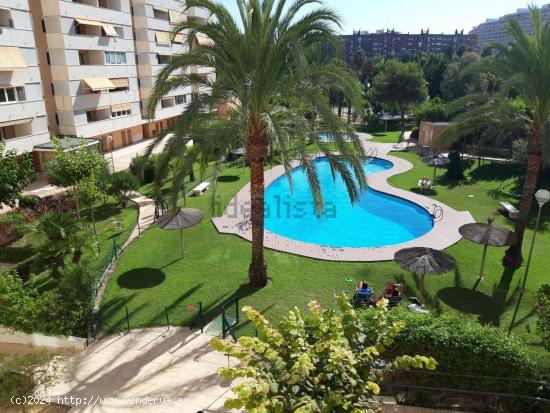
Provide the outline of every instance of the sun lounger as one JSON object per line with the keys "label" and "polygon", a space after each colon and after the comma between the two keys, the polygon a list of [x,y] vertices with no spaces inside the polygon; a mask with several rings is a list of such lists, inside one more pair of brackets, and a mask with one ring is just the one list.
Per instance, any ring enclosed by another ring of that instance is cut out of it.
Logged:
{"label": "sun lounger", "polygon": [[195,195],[198,196],[200,195],[208,189],[210,185],[210,182],[203,182],[197,186],[191,191],[191,195]]}
{"label": "sun lounger", "polygon": [[501,207],[503,211],[507,214],[510,219],[516,219],[519,213],[519,210],[509,202],[500,202]]}

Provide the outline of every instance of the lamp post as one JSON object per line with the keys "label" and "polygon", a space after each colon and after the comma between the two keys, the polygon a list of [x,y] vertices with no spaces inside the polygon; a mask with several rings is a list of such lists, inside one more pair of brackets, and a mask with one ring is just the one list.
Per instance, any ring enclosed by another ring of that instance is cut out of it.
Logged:
{"label": "lamp post", "polygon": [[106,140],[109,144],[110,153],[111,155],[112,171],[114,174],[115,170],[114,160],[112,143],[113,141],[113,137],[110,135],[109,134],[106,138]]}
{"label": "lamp post", "polygon": [[509,328],[508,335],[510,335],[512,329],[516,318],[519,307],[520,302],[522,297],[526,290],[526,283],[528,274],[530,267],[535,241],[540,219],[542,208],[550,199],[550,191],[542,189],[536,192],[535,197],[538,203],[539,208],[530,247],[530,249],[520,292],[520,297],[518,298],[518,302]]}

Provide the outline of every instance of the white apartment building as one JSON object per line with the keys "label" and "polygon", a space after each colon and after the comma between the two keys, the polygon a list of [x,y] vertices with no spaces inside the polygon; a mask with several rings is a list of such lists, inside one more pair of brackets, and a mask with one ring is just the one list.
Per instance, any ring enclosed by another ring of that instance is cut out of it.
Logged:
{"label": "white apartment building", "polygon": [[[184,3],[179,0],[132,0],[133,18],[136,54],[140,92],[142,116],[146,121],[143,128],[145,137],[149,138],[167,128],[192,100],[192,91],[190,87],[172,91],[158,103],[155,113],[155,119],[150,121],[146,112],[148,100],[151,94],[157,75],[172,59],[174,55],[183,53],[186,49],[187,33],[182,33],[171,40],[170,33],[173,29],[175,24],[187,18],[183,13]],[[186,73],[190,73],[190,68],[185,68]]]}
{"label": "white apartment building", "polygon": [[[36,170],[43,171],[47,160],[55,155],[48,140],[51,133],[66,137],[99,140],[102,151],[110,151],[154,136],[170,126],[195,96],[209,90],[194,90],[190,87],[170,92],[157,106],[154,119],[147,119],[146,106],[158,73],[175,55],[183,53],[188,46],[187,33],[181,33],[171,40],[170,33],[177,22],[188,18],[208,20],[209,16],[205,10],[193,8],[184,13],[185,0],[0,0],[0,110],[0,139],[6,142],[7,148],[16,148],[19,153],[33,152]],[[188,73],[197,73],[213,77],[213,68],[191,67],[182,69]],[[208,38],[200,37],[191,43],[208,42]]]}
{"label": "white apartment building", "polygon": [[[477,46],[478,52],[482,52],[485,47],[491,44],[504,44],[510,41],[510,37],[506,32],[506,28],[510,20],[516,20],[526,32],[531,34],[533,33],[533,29],[530,12],[526,7],[521,9],[517,9],[516,12],[505,15],[499,18],[489,18],[483,23],[473,28],[469,33],[477,35]],[[550,22],[550,4],[542,6],[541,13],[545,21]]]}
{"label": "white apartment building", "polygon": [[40,73],[33,30],[33,25],[28,0],[0,0],[0,139],[5,145],[6,149],[16,149],[19,154],[26,152],[32,152],[34,145],[42,144],[49,141],[49,136],[46,109],[44,104]]}
{"label": "white apartment building", "polygon": [[60,135],[100,139],[103,151],[112,150],[143,139],[142,123],[140,111],[130,0],[31,0],[35,22],[40,18],[42,33],[36,32],[38,52],[41,59],[46,103],[50,117],[50,129]]}

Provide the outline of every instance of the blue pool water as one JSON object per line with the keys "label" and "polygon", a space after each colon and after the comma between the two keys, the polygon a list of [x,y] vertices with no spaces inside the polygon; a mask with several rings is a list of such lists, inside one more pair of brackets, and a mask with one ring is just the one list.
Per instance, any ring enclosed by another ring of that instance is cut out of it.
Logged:
{"label": "blue pool water", "polygon": [[[267,187],[265,197],[265,229],[284,237],[304,242],[333,247],[376,247],[397,244],[417,238],[431,230],[433,221],[428,212],[418,205],[397,197],[370,189],[363,194],[355,205],[351,204],[345,185],[339,175],[333,180],[329,164],[326,158],[320,158],[316,161],[325,203],[325,212],[320,218],[316,215],[312,196],[305,173],[299,167],[292,171],[294,189],[292,193],[287,178],[284,174]],[[371,174],[389,169],[393,166],[391,162],[380,159],[373,159],[365,165],[366,174]]]}

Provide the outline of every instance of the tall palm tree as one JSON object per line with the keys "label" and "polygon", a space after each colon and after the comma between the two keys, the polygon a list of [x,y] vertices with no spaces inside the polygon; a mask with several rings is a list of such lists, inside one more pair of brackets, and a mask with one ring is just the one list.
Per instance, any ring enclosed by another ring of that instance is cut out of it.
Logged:
{"label": "tall palm tree", "polygon": [[[342,65],[309,58],[312,49],[323,44],[340,45],[333,29],[340,24],[335,12],[325,7],[320,0],[236,0],[239,12],[237,19],[221,4],[211,0],[188,0],[185,6],[206,9],[212,16],[207,22],[189,19],[178,24],[171,35],[187,30],[189,51],[175,57],[159,74],[147,108],[151,118],[160,99],[170,91],[190,86],[199,92],[174,124],[153,142],[152,147],[167,137],[167,142],[160,156],[159,172],[175,158],[184,159],[188,162],[199,161],[204,168],[213,155],[220,167],[232,148],[244,146],[250,167],[251,191],[252,256],[249,272],[250,285],[262,288],[267,282],[267,268],[264,258],[264,169],[270,146],[277,150],[290,180],[291,160],[296,157],[307,176],[319,213],[323,210],[323,201],[319,179],[309,143],[325,154],[333,170],[344,178],[351,200],[355,201],[367,186],[362,161],[363,149],[358,138],[354,135],[349,145],[345,137],[352,134],[352,129],[330,109],[328,89],[341,91],[358,109],[360,105],[360,86],[355,76]],[[198,65],[215,68],[215,77],[182,73],[182,69]],[[211,111],[221,101],[229,102],[230,108],[226,119],[216,119],[217,115]],[[333,145],[323,142],[318,135],[320,129],[333,135]],[[188,155],[187,143],[192,140],[197,156]],[[217,169],[212,181],[215,188]],[[179,185],[174,187],[176,198]]]}
{"label": "tall palm tree", "polygon": [[518,268],[522,261],[522,244],[524,233],[526,228],[544,152],[550,149],[550,24],[543,22],[539,8],[530,7],[534,31],[533,35],[527,34],[516,21],[512,20],[506,30],[513,40],[506,46],[496,46],[496,54],[467,69],[468,74],[474,71],[484,71],[495,75],[502,80],[502,88],[498,94],[478,94],[465,97],[454,102],[450,108],[463,110],[454,120],[454,124],[441,136],[441,142],[453,141],[465,135],[482,133],[482,139],[491,140],[505,138],[515,131],[522,130],[527,138],[528,160],[519,212],[515,226],[515,233],[519,242],[507,250],[503,262],[506,267]]}

